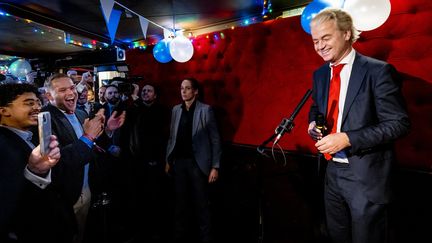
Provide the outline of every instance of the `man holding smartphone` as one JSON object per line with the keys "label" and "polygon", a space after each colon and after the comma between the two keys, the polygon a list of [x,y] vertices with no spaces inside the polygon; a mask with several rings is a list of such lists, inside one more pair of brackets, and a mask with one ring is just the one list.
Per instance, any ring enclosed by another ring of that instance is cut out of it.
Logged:
{"label": "man holding smartphone", "polygon": [[[29,240],[36,241],[43,238],[36,238],[42,234],[38,225],[31,226],[29,222],[33,221],[45,213],[49,214],[49,210],[44,210],[44,202],[49,196],[50,188],[47,188],[51,181],[51,168],[56,165],[60,157],[60,152],[56,137],[52,136],[48,146],[50,151],[44,156],[41,155],[40,146],[35,146],[35,141],[30,130],[32,127],[36,126],[38,121],[37,116],[41,108],[41,103],[38,97],[39,93],[37,88],[29,84],[5,84],[0,86],[0,153],[2,157],[0,163],[0,242],[6,242],[17,239],[21,241]],[[39,233],[34,235],[35,231]]]}

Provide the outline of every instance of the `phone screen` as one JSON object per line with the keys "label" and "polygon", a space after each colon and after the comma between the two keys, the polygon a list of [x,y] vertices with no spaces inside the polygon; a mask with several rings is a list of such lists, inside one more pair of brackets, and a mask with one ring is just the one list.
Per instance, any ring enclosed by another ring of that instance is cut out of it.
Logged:
{"label": "phone screen", "polygon": [[51,117],[49,112],[42,112],[38,114],[38,127],[40,146],[41,154],[44,155],[48,154],[50,150],[49,147],[50,141],[50,137],[52,133],[51,128]]}

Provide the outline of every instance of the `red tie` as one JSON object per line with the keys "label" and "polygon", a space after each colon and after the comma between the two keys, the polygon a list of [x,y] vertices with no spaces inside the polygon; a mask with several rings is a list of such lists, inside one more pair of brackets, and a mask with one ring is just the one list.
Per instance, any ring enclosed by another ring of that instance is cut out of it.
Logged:
{"label": "red tie", "polygon": [[[339,110],[339,104],[340,84],[341,82],[340,73],[344,65],[345,64],[340,64],[338,65],[332,66],[333,74],[333,75],[330,81],[329,98],[328,97],[327,114],[326,120],[327,124],[327,128],[330,132],[328,134],[336,133],[337,127],[337,122]],[[324,157],[328,160],[329,160],[333,157],[329,154],[324,154]]]}

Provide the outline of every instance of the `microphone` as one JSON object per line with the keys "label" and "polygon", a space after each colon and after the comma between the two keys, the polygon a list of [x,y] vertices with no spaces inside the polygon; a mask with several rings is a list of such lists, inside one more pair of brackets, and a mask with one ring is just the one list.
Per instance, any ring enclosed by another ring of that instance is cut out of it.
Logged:
{"label": "microphone", "polygon": [[280,139],[284,134],[286,132],[290,132],[294,126],[294,119],[297,115],[305,103],[312,93],[312,89],[308,89],[307,91],[289,118],[284,118],[281,123],[275,130],[275,134],[277,134],[276,138],[273,143],[273,144],[277,144]]}
{"label": "microphone", "polygon": [[279,126],[275,129],[275,132],[277,135],[274,141],[274,144],[278,143],[282,136],[287,130],[288,125],[292,122],[285,118],[284,118],[281,122]]}
{"label": "microphone", "polygon": [[316,128],[320,130],[323,135],[324,133],[324,128],[325,122],[324,115],[322,113],[318,113],[316,116],[315,122],[316,124],[315,123]]}

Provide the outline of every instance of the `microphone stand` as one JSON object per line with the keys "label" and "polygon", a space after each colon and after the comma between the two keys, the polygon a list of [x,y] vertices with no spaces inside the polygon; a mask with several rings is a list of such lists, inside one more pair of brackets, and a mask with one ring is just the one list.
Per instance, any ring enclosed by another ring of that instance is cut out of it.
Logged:
{"label": "microphone stand", "polygon": [[274,144],[278,143],[279,139],[283,136],[284,133],[290,133],[292,130],[294,126],[294,119],[297,115],[307,100],[310,96],[313,90],[309,89],[308,89],[303,97],[299,103],[296,107],[291,115],[287,120],[287,118],[283,118],[281,122],[275,130],[275,133],[273,134],[260,145],[257,147],[257,151],[261,154],[267,157],[269,156],[265,154],[264,148],[270,141],[274,140]]}
{"label": "microphone stand", "polygon": [[[265,153],[264,148],[269,142],[274,140],[274,144],[276,144],[282,136],[286,132],[290,133],[294,126],[294,119],[301,109],[311,94],[313,92],[309,88],[289,118],[283,118],[280,124],[276,128],[274,133],[260,145],[256,148],[258,152],[265,157],[270,158],[270,156]],[[259,190],[258,188],[259,193],[258,200],[259,227],[258,238],[258,243],[262,243],[264,240],[264,220],[263,199],[264,195],[263,188],[262,183],[263,185],[263,180],[262,169],[260,163],[258,163],[258,184]]]}

